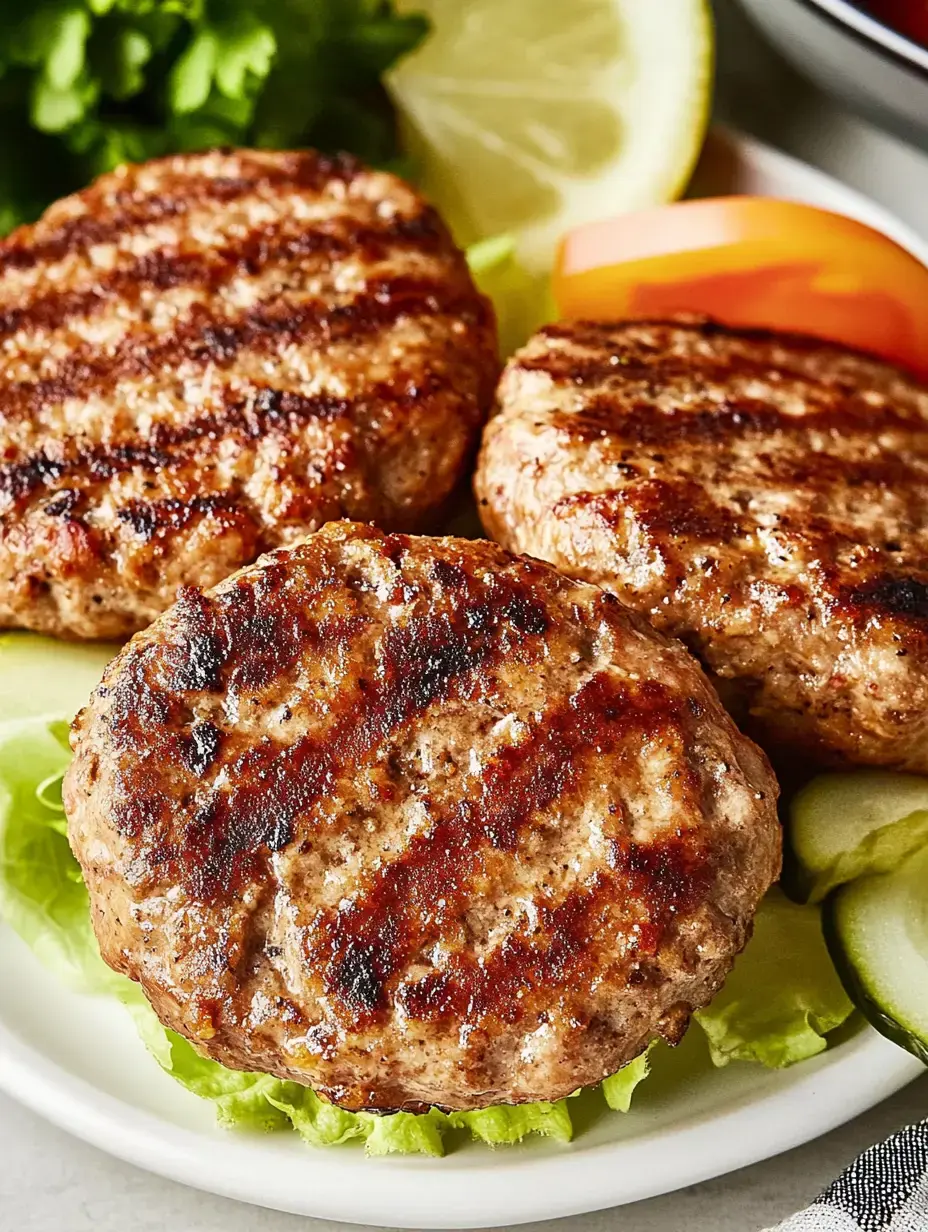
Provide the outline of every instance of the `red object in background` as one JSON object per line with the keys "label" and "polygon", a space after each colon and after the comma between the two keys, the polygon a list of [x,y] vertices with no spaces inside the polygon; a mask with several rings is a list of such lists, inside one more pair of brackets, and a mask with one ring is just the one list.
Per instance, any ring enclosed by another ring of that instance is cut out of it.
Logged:
{"label": "red object in background", "polygon": [[622,319],[665,316],[677,312],[704,313],[732,326],[768,328],[806,333],[881,355],[928,379],[928,269],[895,242],[860,222],[800,203],[756,197],[731,197],[683,202],[581,226],[563,237],[554,271],[552,290],[563,318]]}
{"label": "red object in background", "polygon": [[869,0],[868,7],[875,16],[901,33],[923,44],[928,46],[928,0]]}

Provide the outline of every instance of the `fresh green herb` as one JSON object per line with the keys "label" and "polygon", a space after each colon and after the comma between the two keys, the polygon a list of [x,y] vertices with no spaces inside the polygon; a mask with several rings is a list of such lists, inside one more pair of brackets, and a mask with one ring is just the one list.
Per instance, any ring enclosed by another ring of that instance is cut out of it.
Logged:
{"label": "fresh green herb", "polygon": [[30,5],[0,0],[0,231],[32,218],[50,201],[123,162],[218,145],[253,145],[271,148],[313,146],[326,150],[345,149],[376,165],[395,164],[400,156],[393,112],[381,80],[386,70],[419,44],[429,28],[423,15],[396,13],[392,0],[38,0]]}

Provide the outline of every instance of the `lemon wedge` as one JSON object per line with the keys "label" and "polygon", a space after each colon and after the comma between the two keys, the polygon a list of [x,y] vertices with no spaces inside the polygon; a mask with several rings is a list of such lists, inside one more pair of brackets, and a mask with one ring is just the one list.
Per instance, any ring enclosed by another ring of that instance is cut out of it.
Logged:
{"label": "lemon wedge", "polygon": [[598,218],[671,200],[684,189],[701,146],[709,113],[713,63],[712,23],[707,0],[401,0],[400,9],[426,12],[434,29],[419,49],[400,63],[387,80],[401,118],[407,148],[418,165],[422,188],[443,212],[461,243],[504,233],[516,236],[519,260],[531,270],[548,271],[558,238],[567,228]]}

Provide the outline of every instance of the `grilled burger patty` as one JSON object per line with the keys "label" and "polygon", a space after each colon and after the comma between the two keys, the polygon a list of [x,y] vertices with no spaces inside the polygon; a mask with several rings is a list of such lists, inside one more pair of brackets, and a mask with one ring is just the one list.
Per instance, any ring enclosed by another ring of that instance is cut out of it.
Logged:
{"label": "grilled burger patty", "polygon": [[114,637],[142,628],[172,602],[181,583],[213,584],[266,549],[292,541],[329,519],[348,515],[406,530],[429,524],[466,468],[497,374],[495,329],[489,304],[475,291],[464,260],[436,214],[400,179],[366,170],[347,157],[242,151],[178,156],[120,170],[53,206],[36,225],[19,229],[0,248],[0,627],[20,626],[71,637]]}
{"label": "grilled burger patty", "polygon": [[758,901],[779,870],[776,785],[763,755],[737,731],[690,654],[625,611],[613,596],[486,542],[405,537],[341,522],[262,558],[209,592],[186,588],[176,604],[122,650],[73,728],[74,760],[64,787],[71,842],[90,889],[95,930],[106,962],[141,984],[162,1020],[225,1065],[295,1078],[349,1109],[466,1108],[561,1097],[618,1069],[658,1034],[676,1041],[692,1009],[710,1000],[745,942]]}
{"label": "grilled burger patty", "polygon": [[567,323],[543,329],[511,362],[501,382],[497,412],[486,430],[476,483],[483,525],[506,547],[544,558],[573,576],[604,585],[662,630],[682,638],[710,670],[739,719],[773,753],[928,772],[928,389],[875,359],[805,338],[726,329],[709,323],[644,321],[623,324]]}

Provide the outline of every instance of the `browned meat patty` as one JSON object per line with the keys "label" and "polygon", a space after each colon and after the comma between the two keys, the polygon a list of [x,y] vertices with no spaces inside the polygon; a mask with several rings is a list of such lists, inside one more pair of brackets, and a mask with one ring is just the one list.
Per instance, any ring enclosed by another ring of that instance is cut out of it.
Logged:
{"label": "browned meat patty", "polygon": [[484,525],[504,546],[544,558],[574,576],[604,585],[664,631],[680,637],[704,661],[736,715],[769,750],[790,760],[794,750],[825,763],[861,763],[928,772],[928,389],[878,360],[808,339],[728,330],[706,322],[643,322],[622,324],[568,323],[543,329],[511,362],[500,385],[498,411],[486,430],[476,484]]}
{"label": "browned meat patty", "polygon": [[752,916],[780,866],[775,782],[763,755],[736,730],[693,658],[624,610],[614,597],[486,542],[404,537],[342,522],[267,556],[207,593],[193,589],[119,654],[73,729],[75,757],[64,786],[70,836],[90,890],[96,932],[106,961],[141,984],[162,1020],[224,1065],[297,1079],[350,1109],[459,1108],[560,1097],[617,1070],[658,1034],[676,1041],[692,1010],[712,998],[749,934]]}
{"label": "browned meat patty", "polygon": [[329,519],[348,516],[407,530],[430,525],[467,467],[497,376],[495,323],[440,219],[407,184],[390,175],[366,170],[352,160],[301,153],[241,152],[184,155],[121,169],[51,208],[40,221],[0,243],[0,627],[20,626],[70,637],[118,637],[143,627],[172,602],[181,584],[212,585],[268,548],[293,541]]}

